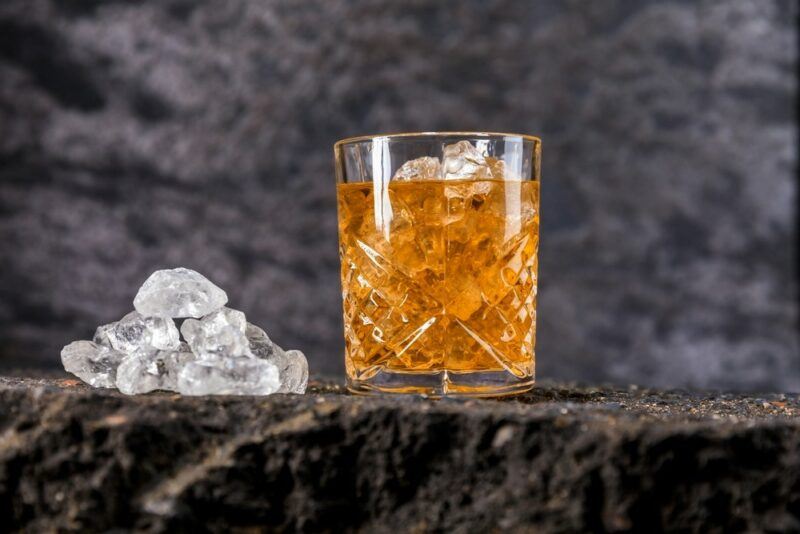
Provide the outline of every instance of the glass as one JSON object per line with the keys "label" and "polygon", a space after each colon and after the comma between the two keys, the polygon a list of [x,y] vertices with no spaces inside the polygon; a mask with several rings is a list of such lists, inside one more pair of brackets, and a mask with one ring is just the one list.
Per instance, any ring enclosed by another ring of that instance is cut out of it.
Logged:
{"label": "glass", "polygon": [[360,137],[340,141],[334,145],[336,172],[347,385],[355,393],[419,393],[431,395],[499,396],[530,390],[535,380],[535,338],[539,229],[540,139],[526,135],[464,132],[434,132]]}

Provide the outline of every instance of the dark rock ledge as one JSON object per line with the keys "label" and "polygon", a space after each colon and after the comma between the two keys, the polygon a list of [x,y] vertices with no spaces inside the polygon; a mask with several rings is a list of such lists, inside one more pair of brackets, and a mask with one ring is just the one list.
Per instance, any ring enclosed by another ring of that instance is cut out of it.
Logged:
{"label": "dark rock ledge", "polygon": [[505,401],[433,401],[421,398],[361,398],[345,395],[339,387],[316,384],[309,395],[262,398],[183,398],[165,393],[129,398],[113,392],[89,389],[75,380],[0,378],[0,529],[32,531],[134,529],[156,531],[288,530],[453,532],[610,530],[793,531],[800,529],[800,400],[797,395],[699,394],[545,384],[527,396]]}

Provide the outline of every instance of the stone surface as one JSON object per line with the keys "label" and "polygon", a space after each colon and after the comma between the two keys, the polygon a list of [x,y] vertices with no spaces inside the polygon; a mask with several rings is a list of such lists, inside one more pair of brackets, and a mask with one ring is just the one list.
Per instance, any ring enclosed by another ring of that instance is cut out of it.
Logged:
{"label": "stone surface", "polygon": [[172,318],[194,317],[198,318],[209,314],[219,309],[226,304],[228,299],[225,292],[201,274],[193,270],[180,267],[172,269],[159,270],[152,273],[145,281],[134,298],[134,308],[145,316],[158,316]]}
{"label": "stone surface", "polygon": [[797,3],[777,0],[594,2],[471,0],[457,4],[425,0],[415,2],[316,0],[300,4],[244,1],[107,1],[5,0],[0,7],[0,245],[4,260],[0,285],[0,363],[57,366],[55,355],[67,340],[87,337],[102,320],[123,315],[143,276],[165,266],[186,265],[209,275],[256,324],[266,325],[280,345],[303,349],[315,370],[342,373],[342,329],[331,146],[337,138],[368,133],[446,129],[519,131],[543,137],[542,224],[537,372],[538,376],[741,388],[800,389],[795,240]]}
{"label": "stone surface", "polygon": [[6,529],[32,532],[130,530],[165,531],[397,531],[491,532],[660,531],[797,531],[800,527],[800,398],[796,395],[739,395],[546,384],[517,399],[502,401],[432,401],[421,398],[365,398],[343,395],[340,388],[311,383],[311,396],[279,395],[263,398],[184,398],[164,393],[129,398],[109,390],[91,390],[76,380],[0,379],[0,512]]}

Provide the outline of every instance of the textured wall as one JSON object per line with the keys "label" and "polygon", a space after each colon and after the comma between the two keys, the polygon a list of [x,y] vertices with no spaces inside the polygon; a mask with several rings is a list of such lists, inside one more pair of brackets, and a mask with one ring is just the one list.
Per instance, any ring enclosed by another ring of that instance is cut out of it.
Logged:
{"label": "textured wall", "polygon": [[124,315],[140,282],[155,268],[180,265],[196,268],[228,290],[232,305],[245,311],[283,345],[305,349],[316,372],[341,371],[341,332],[331,144],[342,136],[399,130],[476,129],[538,133],[544,138],[539,376],[676,385],[800,389],[794,227],[797,157],[794,107],[797,17],[795,2],[752,0],[717,2],[538,2],[240,1],[195,2],[190,0],[127,2],[15,0],[0,5],[0,353],[5,365],[56,364],[58,350],[67,340],[90,335],[94,325]]}

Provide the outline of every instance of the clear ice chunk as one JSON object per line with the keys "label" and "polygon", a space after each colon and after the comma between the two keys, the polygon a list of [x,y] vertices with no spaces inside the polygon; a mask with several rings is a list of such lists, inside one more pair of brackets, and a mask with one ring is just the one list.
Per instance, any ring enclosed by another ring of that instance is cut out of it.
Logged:
{"label": "clear ice chunk", "polygon": [[220,358],[215,361],[205,361],[199,360],[187,363],[180,371],[178,375],[178,391],[184,395],[267,395],[277,392],[280,386],[280,382],[277,367],[268,361],[254,358]]}
{"label": "clear ice chunk", "polygon": [[203,322],[218,328],[225,326],[230,326],[243,334],[245,333],[247,324],[245,314],[241,311],[225,307],[222,308],[202,318]]}
{"label": "clear ice chunk", "polygon": [[506,165],[504,160],[497,158],[487,156],[485,159],[491,173],[491,177],[496,180],[511,179],[517,179],[508,172],[509,170]]}
{"label": "clear ice chunk", "polygon": [[294,393],[301,394],[305,393],[307,387],[309,374],[308,371],[308,363],[304,354],[298,350],[289,350],[284,353],[284,363],[283,367],[279,367],[279,373],[281,384],[278,392],[285,393]]}
{"label": "clear ice chunk", "polygon": [[392,180],[399,181],[421,180],[428,179],[441,179],[442,175],[442,167],[438,158],[432,157],[422,157],[406,161],[393,175]]}
{"label": "clear ice chunk", "polygon": [[224,307],[198,320],[194,319],[186,319],[181,326],[181,333],[193,352],[202,359],[210,360],[220,357],[252,357],[245,332],[246,322],[244,312]]}
{"label": "clear ice chunk", "polygon": [[272,342],[264,330],[257,326],[247,322],[246,327],[246,336],[249,343],[252,354],[257,358],[266,359],[272,358],[275,353],[282,350],[278,345]]}
{"label": "clear ice chunk", "polygon": [[125,353],[139,352],[144,353],[149,353],[161,350],[174,350],[178,348],[180,343],[180,337],[177,327],[172,319],[163,317],[146,317],[134,310],[123,317],[120,321],[98,328],[94,338],[103,342],[107,339],[111,347]]}
{"label": "clear ice chunk", "polygon": [[61,352],[61,359],[65,370],[73,374],[85,382],[95,387],[111,388],[115,387],[115,382],[117,369],[125,355],[117,350],[89,341],[81,340],[72,342],[64,347]]}
{"label": "clear ice chunk", "polygon": [[178,350],[162,350],[148,354],[132,354],[125,357],[117,369],[116,378],[116,386],[123,394],[132,395],[146,393],[157,390],[177,391],[178,375],[181,369],[188,363],[197,359],[186,343],[181,343]]}
{"label": "clear ice chunk", "polygon": [[110,339],[110,334],[118,323],[114,322],[104,325],[98,326],[93,337],[93,342],[99,345],[108,347],[112,347]]}
{"label": "clear ice chunk", "polygon": [[453,144],[445,146],[443,150],[442,171],[444,179],[448,180],[453,179],[492,179],[492,171],[484,155],[469,141],[464,140]]}
{"label": "clear ice chunk", "polygon": [[248,322],[246,332],[252,354],[256,357],[273,363],[278,369],[280,384],[279,393],[305,393],[308,381],[308,364],[305,355],[299,350],[285,351],[275,343],[271,341],[264,330]]}
{"label": "clear ice chunk", "polygon": [[228,299],[225,292],[202,275],[192,270],[183,268],[156,271],[146,280],[139,290],[134,300],[134,306],[137,311],[146,316],[157,316],[175,318],[191,317],[199,318],[219,309],[226,304]]}

